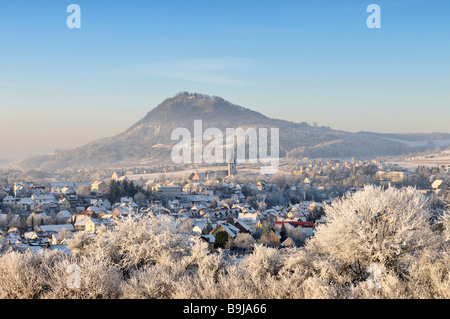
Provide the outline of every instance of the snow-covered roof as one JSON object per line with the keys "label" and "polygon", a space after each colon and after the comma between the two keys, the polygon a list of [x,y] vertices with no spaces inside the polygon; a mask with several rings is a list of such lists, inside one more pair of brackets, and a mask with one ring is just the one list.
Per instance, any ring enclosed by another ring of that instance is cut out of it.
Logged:
{"label": "snow-covered roof", "polygon": [[64,218],[70,218],[72,215],[69,211],[65,210],[61,211],[57,214],[57,217]]}
{"label": "snow-covered roof", "polygon": [[204,235],[199,236],[203,238],[206,240],[210,243],[214,243],[215,241],[215,237],[211,234],[208,234]]}
{"label": "snow-covered roof", "polygon": [[22,198],[20,201],[21,204],[34,204],[34,200],[30,198]]}
{"label": "snow-covered roof", "polygon": [[236,222],[240,224],[238,225],[240,225],[246,230],[250,232],[251,230],[250,228],[245,221],[241,219],[237,219]]}
{"label": "snow-covered roof", "polygon": [[68,231],[73,231],[75,230],[73,225],[71,224],[63,224],[61,225],[43,225],[39,226],[42,232],[58,232],[62,230],[62,229],[66,229]]}
{"label": "snow-covered roof", "polygon": [[230,236],[234,238],[239,233],[239,229],[229,224],[228,224],[225,223],[220,225]]}

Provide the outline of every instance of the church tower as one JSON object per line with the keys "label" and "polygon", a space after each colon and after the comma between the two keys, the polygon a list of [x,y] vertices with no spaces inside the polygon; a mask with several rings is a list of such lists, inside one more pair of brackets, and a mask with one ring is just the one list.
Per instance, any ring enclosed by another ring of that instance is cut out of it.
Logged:
{"label": "church tower", "polygon": [[236,160],[235,158],[232,162],[231,159],[228,164],[228,176],[235,175],[237,174],[236,165]]}

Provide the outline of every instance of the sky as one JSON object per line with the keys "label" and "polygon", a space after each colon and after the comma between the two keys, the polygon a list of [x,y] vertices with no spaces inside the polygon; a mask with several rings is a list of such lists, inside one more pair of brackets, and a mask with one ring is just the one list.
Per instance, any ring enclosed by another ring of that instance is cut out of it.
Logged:
{"label": "sky", "polygon": [[[436,132],[450,133],[450,0],[340,0],[277,1],[255,0],[135,0],[131,1],[117,0],[4,0],[0,5],[0,159],[19,159],[83,145],[97,139],[114,135],[124,131],[165,99],[183,91],[219,96],[233,103],[262,113],[270,117],[297,122],[307,122],[353,132],[364,131],[397,133]],[[72,14],[66,10],[70,4],[77,4],[81,10],[81,28],[67,28],[67,18]],[[381,8],[381,28],[368,28],[366,21],[371,14],[366,8],[373,3]]]}

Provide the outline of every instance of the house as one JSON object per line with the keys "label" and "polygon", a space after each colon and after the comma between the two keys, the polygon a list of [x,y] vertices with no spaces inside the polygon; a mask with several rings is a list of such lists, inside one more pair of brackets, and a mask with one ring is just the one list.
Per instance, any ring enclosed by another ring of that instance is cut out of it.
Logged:
{"label": "house", "polygon": [[98,216],[98,218],[105,218],[103,219],[109,218],[113,218],[114,215],[113,215],[112,211],[109,210],[105,212],[101,212]]}
{"label": "house", "polygon": [[134,213],[134,211],[133,209],[129,207],[119,206],[114,209],[112,213],[115,216],[125,216],[123,217],[130,215],[130,214]]}
{"label": "house", "polygon": [[87,232],[92,233],[96,232],[97,228],[103,224],[101,221],[102,220],[94,219],[88,219],[85,224],[85,226],[84,230]]}
{"label": "house", "polygon": [[291,240],[293,239],[289,237],[285,239],[281,244],[281,246],[287,247],[292,246],[294,246],[295,245],[293,240]]}
{"label": "house", "polygon": [[106,211],[103,207],[89,206],[85,212],[85,214],[86,214],[91,217],[96,217],[101,213],[105,211]]}
{"label": "house", "polygon": [[121,178],[125,176],[123,172],[114,172],[112,175],[112,180],[117,181],[121,181]]}
{"label": "house", "polygon": [[67,195],[74,195],[76,194],[76,190],[72,187],[70,186],[66,186],[61,189],[61,193]]}
{"label": "house", "polygon": [[172,183],[165,185],[161,183],[159,183],[152,187],[152,191],[157,193],[158,195],[163,196],[173,197],[181,195],[182,189],[181,185],[177,183]]}
{"label": "house", "polygon": [[17,197],[22,197],[31,195],[29,188],[29,184],[23,181],[19,181],[14,184],[14,195]]}
{"label": "house", "polygon": [[273,227],[271,227],[269,233],[269,238],[271,242],[276,244],[280,244],[281,236]]}
{"label": "house", "polygon": [[98,201],[100,205],[98,205],[98,207],[102,207],[107,210],[110,210],[112,206],[109,200],[105,199],[99,199]]}
{"label": "house", "polygon": [[206,224],[197,224],[192,228],[192,232],[198,234],[202,234],[203,230],[204,229],[206,228]]}
{"label": "house", "polygon": [[29,188],[30,193],[33,194],[40,195],[44,195],[47,191],[45,186],[41,185],[30,185]]}
{"label": "house", "polygon": [[89,219],[84,218],[82,219],[78,219],[78,216],[77,219],[74,225],[75,230],[78,231],[84,231],[85,229],[85,225],[88,220]]}
{"label": "house", "polygon": [[136,211],[139,209],[139,205],[135,203],[132,197],[122,197],[119,205],[115,204],[115,207],[122,207],[129,208],[135,211]]}
{"label": "house", "polygon": [[248,210],[244,208],[243,210],[242,208],[238,214],[238,219],[250,219],[254,221],[256,223],[260,218],[260,214],[256,211],[246,211]]}
{"label": "house", "polygon": [[131,197],[121,197],[120,199],[120,203],[124,204],[122,203],[126,203],[125,204],[131,203],[133,202],[133,198]]}
{"label": "house", "polygon": [[58,233],[63,230],[74,232],[75,230],[75,229],[74,225],[70,224],[63,224],[59,225],[43,225],[39,226],[41,232],[45,233],[49,235],[56,233]]}
{"label": "house", "polygon": [[41,208],[46,207],[56,208],[57,206],[57,202],[54,196],[55,195],[39,195],[33,194],[31,197],[31,199],[35,201],[35,205],[39,205]]}
{"label": "house", "polygon": [[[246,224],[246,222],[245,221],[241,219],[237,219],[235,222],[234,226],[239,229],[239,232],[242,233],[248,233],[248,234],[252,233],[252,230],[250,226]],[[256,228],[256,223],[255,226]]]}
{"label": "house", "polygon": [[16,202],[16,199],[13,197],[8,195],[8,196],[5,197],[2,202],[3,202],[4,205],[10,206],[14,206]]}
{"label": "house", "polygon": [[294,207],[291,207],[286,214],[286,218],[292,219],[295,218],[299,218],[302,214],[302,213],[298,206]]}
{"label": "house", "polygon": [[91,185],[91,192],[98,194],[102,194],[107,193],[107,192],[109,189],[109,185],[105,182],[102,180],[98,180],[100,181],[96,181],[92,184]]}
{"label": "house", "polygon": [[53,234],[48,237],[49,244],[53,246],[58,245],[63,245],[67,243],[66,238],[67,237],[62,237],[62,238],[57,234]]}
{"label": "house", "polygon": [[28,211],[33,211],[35,206],[35,201],[30,198],[22,198],[17,205],[23,210]]}
{"label": "house", "polygon": [[194,172],[193,174],[192,172],[188,178],[188,181],[199,182],[205,180],[206,176],[206,173],[202,173]]}
{"label": "house", "polygon": [[223,248],[225,248],[230,249],[232,240],[236,237],[239,232],[239,229],[234,226],[227,223],[223,223],[218,225],[209,233],[215,237],[215,242],[217,245],[220,240],[218,240],[219,233],[220,234],[221,234],[225,233],[227,237],[226,238],[223,242]]}
{"label": "house", "polygon": [[59,208],[62,210],[67,210],[71,208],[71,204],[67,198],[63,198],[58,201]]}
{"label": "house", "polygon": [[39,238],[39,237],[36,232],[32,231],[30,232],[28,232],[24,233],[24,237],[27,239],[31,239],[34,240]]}
{"label": "house", "polygon": [[0,184],[0,190],[6,193],[9,193],[11,189],[9,186],[1,186]]}
{"label": "house", "polygon": [[265,214],[266,213],[268,219],[275,221],[278,219],[279,213],[276,209],[272,208],[265,210]]}
{"label": "house", "polygon": [[83,186],[89,187],[89,183],[77,182],[54,182],[50,183],[50,191],[53,193],[63,194],[67,195],[76,194],[76,189],[77,191],[78,187]]}
{"label": "house", "polygon": [[50,194],[33,194],[30,198],[37,202],[56,202],[55,196]]}
{"label": "house", "polygon": [[71,194],[69,195],[67,195],[67,200],[69,201],[70,205],[70,207],[75,209],[78,203],[78,197],[75,193],[75,195]]}
{"label": "house", "polygon": [[325,224],[326,223],[325,216],[326,215],[321,215],[320,218],[315,221],[316,226],[317,225],[321,224]]}
{"label": "house", "polygon": [[59,221],[68,222],[72,218],[72,214],[68,211],[66,210],[62,210],[56,215],[56,219]]}
{"label": "house", "polygon": [[91,199],[90,203],[90,207],[102,207],[103,205],[103,200],[101,199]]}
{"label": "house", "polygon": [[208,234],[204,235],[194,235],[199,238],[208,244],[208,248],[211,252],[212,251],[214,250],[215,238],[212,234]]}

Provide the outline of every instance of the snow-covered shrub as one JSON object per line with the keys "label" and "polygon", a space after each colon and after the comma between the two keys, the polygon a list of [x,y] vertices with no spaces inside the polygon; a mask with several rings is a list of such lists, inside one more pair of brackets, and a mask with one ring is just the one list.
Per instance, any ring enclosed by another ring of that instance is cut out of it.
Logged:
{"label": "snow-covered shrub", "polygon": [[121,289],[123,293],[122,297],[128,299],[164,299],[173,298],[174,285],[179,278],[174,274],[172,269],[159,265],[152,265],[148,264],[139,269],[134,269],[127,280],[122,282],[122,286]]}
{"label": "snow-covered shrub", "polygon": [[306,248],[309,253],[333,260],[341,272],[350,275],[353,283],[367,280],[369,274],[367,270],[371,265],[378,265],[394,271],[402,278],[406,275],[408,265],[405,261],[409,255],[413,255],[425,248],[436,244],[436,236],[431,230],[429,222],[430,215],[426,209],[427,202],[422,194],[411,188],[396,189],[390,188],[386,190],[373,186],[367,186],[362,190],[357,192],[353,195],[337,200],[326,208],[326,223],[318,226],[315,235],[307,241]]}
{"label": "snow-covered shrub", "polygon": [[189,247],[184,255],[170,263],[151,263],[147,264],[141,269],[135,269],[131,272],[131,276],[123,284],[124,298],[209,298],[216,298],[220,290],[217,284],[219,274],[225,266],[224,258],[222,253],[209,254],[207,243],[195,237],[190,237],[187,244]]}
{"label": "snow-covered shrub", "polygon": [[408,289],[409,297],[414,299],[423,298],[428,299],[432,298],[445,299],[450,299],[450,254],[448,245],[444,244],[440,249],[425,249],[417,258],[411,259],[411,264],[408,275]]}
{"label": "snow-covered shrub", "polygon": [[169,266],[176,262],[183,256],[189,254],[192,243],[189,239],[190,235],[181,228],[181,224],[168,216],[162,215],[155,216],[151,214],[137,217],[133,216],[127,217],[116,223],[113,229],[104,229],[100,231],[94,236],[83,234],[77,234],[73,240],[69,241],[69,247],[77,253],[108,258],[121,269],[126,273],[133,268],[138,268],[147,264],[160,264]]}
{"label": "snow-covered shrub", "polygon": [[[315,235],[307,240],[305,246],[279,249],[255,244],[251,253],[237,256],[222,250],[211,253],[206,242],[191,235],[182,224],[165,215],[132,216],[118,221],[113,229],[100,227],[95,234],[80,232],[68,241],[73,255],[44,249],[38,253],[10,251],[0,254],[0,298],[179,298],[237,299],[312,298],[449,298],[450,285],[449,274],[450,255],[448,234],[450,218],[447,212],[440,221],[442,231],[431,231],[426,199],[414,189],[382,189],[368,185],[363,190],[334,202],[326,208],[326,223],[317,227]],[[235,240],[235,245],[248,247],[252,242],[248,236],[241,234]]]}
{"label": "snow-covered shrub", "polygon": [[123,280],[122,273],[112,264],[108,260],[103,258],[99,259],[92,256],[84,256],[76,257],[64,256],[64,258],[59,258],[57,262],[51,267],[47,267],[46,281],[50,288],[42,297],[50,299],[105,299],[118,298],[121,296],[120,285]]}
{"label": "snow-covered shrub", "polygon": [[255,240],[250,234],[246,233],[239,233],[233,241],[232,240],[231,248],[239,248],[248,250],[252,248],[256,242],[255,241]]}
{"label": "snow-covered shrub", "polygon": [[246,269],[249,276],[255,281],[260,281],[265,279],[270,276],[274,276],[277,275],[281,267],[281,258],[279,250],[274,248],[266,247],[262,245],[255,245],[253,253],[249,255],[243,260],[242,264]]}
{"label": "snow-covered shrub", "polygon": [[29,251],[22,253],[20,252],[10,251],[0,256],[0,299],[33,299],[41,297],[46,285],[47,285],[44,274],[46,270],[41,267],[42,263],[42,255],[34,254]]}
{"label": "snow-covered shrub", "polygon": [[450,213],[449,211],[445,211],[447,212],[444,212],[440,219],[442,224],[442,234],[444,241],[450,241]]}
{"label": "snow-covered shrub", "polygon": [[[30,299],[43,298],[47,299],[56,298],[92,299],[105,298],[116,298],[120,297],[119,283],[123,278],[122,274],[111,264],[106,261],[84,256],[80,258],[71,257],[56,251],[42,250],[36,253],[30,251],[20,252],[10,251],[0,256],[0,299]],[[79,275],[79,285],[75,286],[70,284],[71,276]],[[74,264],[80,272],[75,273],[69,269]]]}

